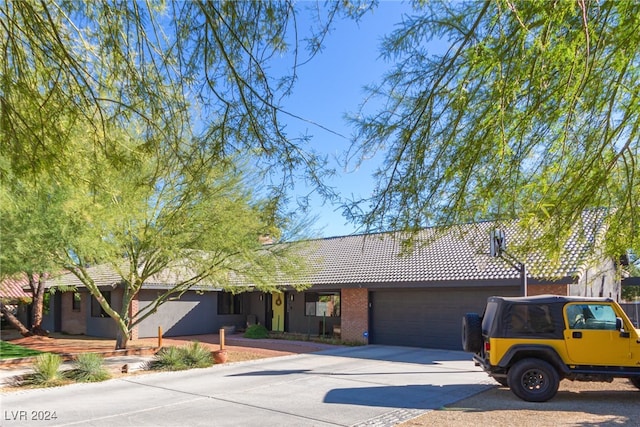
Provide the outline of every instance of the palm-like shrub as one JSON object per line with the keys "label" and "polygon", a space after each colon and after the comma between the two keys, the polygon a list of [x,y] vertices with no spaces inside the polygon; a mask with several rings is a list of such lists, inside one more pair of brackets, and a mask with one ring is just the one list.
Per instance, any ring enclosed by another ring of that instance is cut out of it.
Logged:
{"label": "palm-like shrub", "polygon": [[211,366],[213,363],[211,353],[208,349],[204,347],[198,342],[194,342],[190,344],[181,348],[183,355],[184,364],[189,368],[201,368]]}
{"label": "palm-like shrub", "polygon": [[163,348],[157,353],[152,361],[148,365],[148,369],[157,370],[169,370],[171,371],[207,367],[213,364],[212,356],[209,350],[201,345],[197,341],[185,346],[179,347],[174,346]]}
{"label": "palm-like shrub", "polygon": [[78,355],[75,361],[75,368],[68,372],[68,377],[78,382],[96,382],[103,381],[110,378],[111,376],[107,369],[104,366],[102,356],[94,353],[83,353]]}
{"label": "palm-like shrub", "polygon": [[62,363],[62,359],[59,355],[51,353],[45,353],[38,356],[33,366],[34,373],[24,376],[23,384],[44,387],[54,387],[65,383],[65,378],[63,374],[59,369]]}

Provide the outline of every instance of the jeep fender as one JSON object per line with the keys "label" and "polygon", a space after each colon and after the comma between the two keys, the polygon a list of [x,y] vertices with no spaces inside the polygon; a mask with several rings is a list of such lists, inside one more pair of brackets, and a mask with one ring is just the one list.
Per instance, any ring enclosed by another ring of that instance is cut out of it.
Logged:
{"label": "jeep fender", "polygon": [[558,354],[552,347],[543,345],[521,344],[523,345],[514,345],[507,351],[497,365],[506,370],[515,363],[520,360],[526,358],[536,358],[544,360],[551,364],[557,369],[562,378],[570,373],[569,369]]}

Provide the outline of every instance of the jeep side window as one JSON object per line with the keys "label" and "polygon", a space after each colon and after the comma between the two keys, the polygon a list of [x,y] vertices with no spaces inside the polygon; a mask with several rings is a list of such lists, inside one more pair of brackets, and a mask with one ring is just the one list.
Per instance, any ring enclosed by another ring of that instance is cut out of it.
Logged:
{"label": "jeep side window", "polygon": [[611,306],[606,304],[574,304],[566,306],[566,314],[568,323],[570,329],[584,329],[607,330],[616,330],[616,316],[615,312]]}
{"label": "jeep side window", "polygon": [[513,334],[544,334],[553,333],[555,329],[548,305],[520,304],[516,304],[511,307],[509,319],[509,328]]}

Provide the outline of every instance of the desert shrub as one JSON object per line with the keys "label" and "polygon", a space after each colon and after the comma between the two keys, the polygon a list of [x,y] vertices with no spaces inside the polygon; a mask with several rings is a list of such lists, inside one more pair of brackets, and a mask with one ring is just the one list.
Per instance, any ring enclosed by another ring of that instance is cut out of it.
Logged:
{"label": "desert shrub", "polygon": [[25,376],[23,379],[22,384],[43,387],[52,387],[67,383],[65,376],[59,369],[62,363],[62,359],[59,355],[51,353],[45,353],[38,356],[37,357],[33,365],[34,372]]}
{"label": "desert shrub", "polygon": [[184,364],[189,368],[201,368],[211,366],[213,363],[211,351],[204,347],[198,342],[192,342],[192,343],[181,348],[183,355]]}
{"label": "desert shrub", "polygon": [[182,360],[182,353],[178,347],[172,346],[168,347],[164,347],[157,352],[152,360],[148,364],[148,369],[155,370],[181,370],[186,368]]}
{"label": "desert shrub", "polygon": [[211,366],[213,362],[211,354],[209,350],[202,346],[197,341],[185,346],[179,347],[172,346],[163,348],[155,355],[153,360],[146,367],[152,370],[165,370],[172,371]]}
{"label": "desert shrub", "polygon": [[110,378],[111,376],[107,369],[104,366],[102,356],[94,353],[83,353],[78,355],[75,361],[75,367],[67,373],[67,376],[77,382],[96,382],[103,381]]}
{"label": "desert shrub", "polygon": [[263,325],[255,324],[257,325],[252,325],[248,327],[244,334],[244,337],[248,338],[257,339],[261,339],[266,338],[269,336],[269,332]]}

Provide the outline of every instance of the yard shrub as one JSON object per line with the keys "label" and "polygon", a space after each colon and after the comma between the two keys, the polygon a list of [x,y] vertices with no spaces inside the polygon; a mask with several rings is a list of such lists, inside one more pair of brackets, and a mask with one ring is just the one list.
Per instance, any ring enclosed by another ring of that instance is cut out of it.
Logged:
{"label": "yard shrub", "polygon": [[64,375],[59,369],[62,363],[62,359],[59,355],[51,353],[45,353],[38,356],[33,366],[34,373],[26,375],[23,380],[23,384],[44,387],[54,387],[68,382]]}
{"label": "yard shrub", "polygon": [[184,364],[189,368],[200,368],[212,366],[213,362],[211,351],[204,347],[197,341],[192,343],[181,348],[183,355]]}
{"label": "yard shrub", "polygon": [[67,376],[77,382],[97,382],[106,380],[112,377],[104,365],[102,356],[94,353],[83,353],[78,355],[75,361],[75,367],[67,373]]}
{"label": "yard shrub", "polygon": [[152,370],[181,370],[186,368],[182,360],[182,355],[178,347],[172,346],[168,347],[164,347],[156,353],[152,361],[149,362],[148,368]]}
{"label": "yard shrub", "polygon": [[148,369],[155,370],[162,370],[173,371],[212,366],[213,362],[211,352],[196,341],[188,345],[180,347],[171,346],[163,348],[155,355],[153,360],[148,365]]}
{"label": "yard shrub", "polygon": [[255,324],[257,325],[252,325],[247,328],[244,334],[244,337],[248,338],[257,339],[263,339],[268,337],[269,336],[269,332],[263,325]]}

